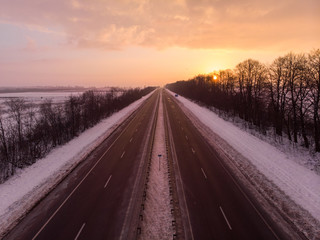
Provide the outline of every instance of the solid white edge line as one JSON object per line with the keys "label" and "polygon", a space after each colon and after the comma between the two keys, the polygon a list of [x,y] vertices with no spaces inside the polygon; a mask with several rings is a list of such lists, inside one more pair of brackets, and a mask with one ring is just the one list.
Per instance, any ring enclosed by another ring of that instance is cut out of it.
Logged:
{"label": "solid white edge line", "polygon": [[[248,195],[245,193],[241,187],[237,182],[232,174],[227,169],[222,163],[220,159],[218,158],[219,162],[218,160],[219,163],[225,171],[230,177],[239,190],[247,200],[256,212],[260,217],[265,224],[273,234],[276,239],[280,240],[280,239],[266,220],[250,199]],[[219,147],[221,155],[224,155],[224,157],[230,159],[230,157],[225,153],[223,148],[221,146],[215,145]],[[232,162],[230,163],[234,166],[235,164]]]}
{"label": "solid white edge line", "polygon": [[108,184],[112,176],[113,175],[110,175],[107,181],[104,186],[105,189]]}
{"label": "solid white edge line", "polygon": [[232,230],[232,228],[223,210],[221,206],[219,206],[221,212],[230,230]]}
{"label": "solid white edge line", "polygon": [[[247,200],[249,203],[260,217],[261,219],[273,234],[276,239],[281,240],[267,221],[254,204],[250,199],[248,195],[246,194],[242,188],[237,182],[235,178],[224,165],[222,162],[222,161],[219,157],[218,160],[219,163],[225,171],[230,177],[239,190]],[[218,145],[214,145],[220,149],[219,156],[224,155],[225,158],[230,159],[230,158],[226,153],[224,149],[220,146]],[[235,163],[230,160],[232,165],[235,166]],[[183,105],[182,101],[181,103],[180,101],[179,103]],[[212,147],[211,143],[208,145]],[[185,110],[181,110],[184,112],[185,112]],[[206,140],[207,138],[203,136]]]}
{"label": "solid white edge line", "polygon": [[206,180],[207,178],[207,177],[202,167],[201,169],[203,174],[205,178]]}
{"label": "solid white edge line", "polygon": [[98,160],[92,167],[84,177],[73,190],[68,196],[56,210],[45,223],[36,234],[32,239],[33,240],[37,238],[38,236],[46,226],[52,219],[62,207],[68,200],[78,188],[82,183],[88,176],[93,170],[101,160],[113,146],[115,143],[122,135],[127,129],[133,121],[136,118],[134,117],[128,124],[126,127],[113,142],[109,147]]}
{"label": "solid white edge line", "polygon": [[[171,127],[168,114],[167,108],[165,107],[164,114],[166,115],[168,131],[168,135],[171,148],[172,158],[173,161],[175,161],[177,168],[178,169],[177,176],[180,182],[182,191],[184,203],[189,227],[191,235],[191,239],[194,240],[193,230],[191,224],[190,217],[188,209],[185,195],[185,191],[182,184],[182,178],[181,178],[179,162],[178,162],[175,150],[174,142],[173,140]],[[180,125],[180,120],[179,123]],[[163,105],[165,106],[165,104]]]}
{"label": "solid white edge line", "polygon": [[124,151],[121,156],[120,158],[124,158],[123,157],[125,153],[125,151]]}
{"label": "solid white edge line", "polygon": [[84,222],[82,226],[78,232],[78,233],[74,239],[75,240],[77,240],[80,235],[82,231],[85,226],[86,222],[85,224]]}
{"label": "solid white edge line", "polygon": [[[142,168],[144,163],[143,159],[146,159],[147,155],[147,149],[148,144],[144,144],[146,145],[142,148],[142,155],[139,163],[137,172],[132,191],[130,195],[129,205],[127,207],[125,218],[122,224],[122,228],[121,233],[119,239],[121,240],[126,239],[124,240],[128,239],[124,237],[125,233],[128,237],[128,234],[129,236],[128,229],[132,223],[128,222],[129,212],[130,210],[134,210],[134,201],[136,201],[136,196],[138,191],[137,188],[140,181],[140,178],[142,178]],[[153,123],[151,122],[151,125],[149,122],[146,126],[148,127],[150,124],[150,126],[147,130],[147,140],[151,134],[152,127]],[[155,118],[156,112],[156,108],[154,108],[152,120],[157,119]],[[160,95],[159,95],[156,101],[157,102],[159,101]],[[125,229],[126,225],[128,227]]]}

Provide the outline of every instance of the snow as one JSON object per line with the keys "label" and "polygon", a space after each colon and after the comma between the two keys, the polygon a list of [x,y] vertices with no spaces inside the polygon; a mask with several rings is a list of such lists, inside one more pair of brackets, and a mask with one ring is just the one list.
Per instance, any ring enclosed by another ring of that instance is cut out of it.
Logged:
{"label": "snow", "polygon": [[8,180],[4,183],[0,185],[0,237],[20,218],[25,214],[65,176],[110,134],[118,126],[146,100],[152,93],[148,94],[130,105],[109,117],[101,121],[100,123],[84,132],[76,138],[64,145],[52,150],[45,158],[39,160],[34,164],[22,170]]}
{"label": "snow", "polygon": [[49,99],[53,101],[53,103],[61,103],[68,99],[70,95],[71,96],[77,96],[81,95],[84,91],[54,91],[48,92],[42,91],[44,92],[26,92],[6,93],[0,93],[0,103],[3,103],[8,100],[12,98],[21,98],[25,100],[26,102],[30,103],[39,104],[45,100]]}
{"label": "snow", "polygon": [[[162,93],[160,97],[158,116],[153,148],[147,194],[147,197],[145,202],[144,219],[142,222],[140,239],[172,239],[174,232],[172,226],[173,216],[171,213],[169,189],[169,184],[166,153],[165,136],[164,121],[162,99]],[[161,154],[160,161],[160,170],[159,167],[159,159],[158,154]]]}
{"label": "snow", "polygon": [[[65,145],[53,150],[48,155],[31,166],[22,170],[0,186],[0,238],[20,218],[25,214],[68,173],[96,147],[148,97],[151,93],[101,122],[93,128],[89,129]],[[320,222],[320,176],[311,170],[298,164],[299,160],[294,156],[282,151],[275,147],[222,119],[215,113],[180,96],[176,99],[193,113],[199,120],[246,158],[262,173],[296,203],[306,210],[316,219]],[[142,234],[148,233],[140,237],[144,239],[151,239],[161,235],[161,239],[172,238],[171,216],[169,211],[168,180],[167,174],[161,170],[166,170],[166,163],[163,156],[159,172],[158,167],[158,154],[165,154],[162,105],[160,105],[151,169],[149,187],[145,209],[145,219],[142,224],[150,223],[142,227]]]}
{"label": "snow", "polygon": [[[204,107],[202,107],[191,101],[179,95],[176,99],[196,116],[201,122],[227,142],[232,147],[251,162],[263,174],[296,203],[309,212],[315,218],[320,222],[320,176],[313,171],[305,167],[298,164],[299,160],[294,159],[294,156],[281,151],[277,148],[266,142],[237,127],[230,122],[228,122],[221,118],[215,113]],[[168,92],[174,95],[175,94],[169,91]]]}

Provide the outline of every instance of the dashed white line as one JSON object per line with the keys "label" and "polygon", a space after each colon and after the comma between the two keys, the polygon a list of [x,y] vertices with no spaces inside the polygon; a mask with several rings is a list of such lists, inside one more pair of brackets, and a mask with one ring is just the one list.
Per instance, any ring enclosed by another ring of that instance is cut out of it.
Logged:
{"label": "dashed white line", "polygon": [[118,139],[122,136],[126,129],[128,129],[130,125],[133,121],[136,118],[133,118],[130,122],[125,128],[117,137],[104,153],[102,155],[98,160],[91,168],[87,173],[72,191],[67,197],[56,210],[49,218],[39,230],[32,239],[33,240],[35,240],[38,236],[49,223],[54,217],[57,213],[64,205],[70,198],[79,187],[85,180],[93,170],[100,162],[103,158],[109,151],[114,145]]}
{"label": "dashed white line", "polygon": [[186,140],[188,140],[188,136],[186,134],[185,136]]}
{"label": "dashed white line", "polygon": [[113,175],[110,175],[107,181],[104,186],[105,189],[108,184],[112,176]]}
{"label": "dashed white line", "polygon": [[123,157],[125,153],[125,151],[124,151],[121,156],[120,158],[124,158]]}
{"label": "dashed white line", "polygon": [[133,139],[133,136],[130,140],[131,143]]}
{"label": "dashed white line", "polygon": [[224,218],[230,230],[232,230],[232,228],[223,210],[221,206],[219,206],[220,210],[221,211]]}
{"label": "dashed white line", "polygon": [[194,155],[195,153],[195,151],[192,147],[191,149],[193,153]]}
{"label": "dashed white line", "polygon": [[207,178],[207,177],[202,167],[201,169],[203,174],[205,178],[206,180]]}
{"label": "dashed white line", "polygon": [[79,231],[74,240],[77,240],[80,235],[82,231],[85,226],[86,223],[83,223],[83,224]]}

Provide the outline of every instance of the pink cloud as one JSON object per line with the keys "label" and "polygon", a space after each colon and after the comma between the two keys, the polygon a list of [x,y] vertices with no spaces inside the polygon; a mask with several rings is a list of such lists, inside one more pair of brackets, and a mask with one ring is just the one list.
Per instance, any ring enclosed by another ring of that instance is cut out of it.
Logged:
{"label": "pink cloud", "polygon": [[240,1],[236,0],[184,0],[166,1],[138,0],[132,1],[122,0],[112,1],[92,0],[88,1],[80,0],[48,0],[44,1],[32,0],[27,1],[21,0],[10,1],[0,0],[1,5],[0,12],[0,21],[25,24],[31,26],[36,26],[40,29],[58,28],[63,30],[70,43],[80,47],[111,49],[120,49],[130,46],[145,46],[157,48],[165,48],[175,46],[190,48],[263,48],[272,46],[283,47],[294,47],[304,44],[316,45],[320,36],[320,29],[318,25],[320,21],[320,1],[314,0],[297,1],[293,0],[265,0],[261,1],[249,0]]}

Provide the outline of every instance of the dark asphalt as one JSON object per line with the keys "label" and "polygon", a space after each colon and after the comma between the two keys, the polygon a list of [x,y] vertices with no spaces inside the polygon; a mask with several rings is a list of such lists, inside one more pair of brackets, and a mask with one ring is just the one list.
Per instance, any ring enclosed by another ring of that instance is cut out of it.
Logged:
{"label": "dark asphalt", "polygon": [[213,149],[205,140],[191,122],[185,115],[175,101],[174,97],[166,93],[163,98],[172,132],[172,137],[178,163],[188,211],[190,218],[190,223],[193,236],[188,236],[188,239],[252,239],[256,240],[267,239],[285,239],[287,238],[281,230],[277,227],[276,223],[272,222],[266,214],[256,205],[256,201],[246,194],[242,186],[231,176],[230,171],[226,168]]}
{"label": "dark asphalt", "polygon": [[150,132],[158,100],[159,91],[156,91],[143,105],[100,146],[63,181],[26,216],[4,239],[43,239],[47,240],[54,239],[118,239],[121,237],[125,239],[126,233],[123,225],[126,221],[128,207],[132,198],[136,179],[138,178],[139,168],[143,165],[146,148],[150,141]]}
{"label": "dark asphalt", "polygon": [[[135,185],[136,180],[140,178],[139,167],[145,161],[146,151],[146,146],[150,144],[150,134],[159,95],[157,91],[123,124],[100,146],[26,216],[4,239],[126,239],[125,228]],[[186,239],[286,239],[287,237],[260,207],[255,199],[246,191],[245,187],[236,181],[227,167],[186,116],[177,104],[172,96],[164,92],[163,99],[165,113],[169,122],[169,128],[175,155],[180,169],[180,174],[176,174],[177,177],[181,176],[182,187],[185,198],[179,195],[179,202],[185,199],[186,209],[182,209],[184,217],[190,216],[183,221],[191,227]]]}

